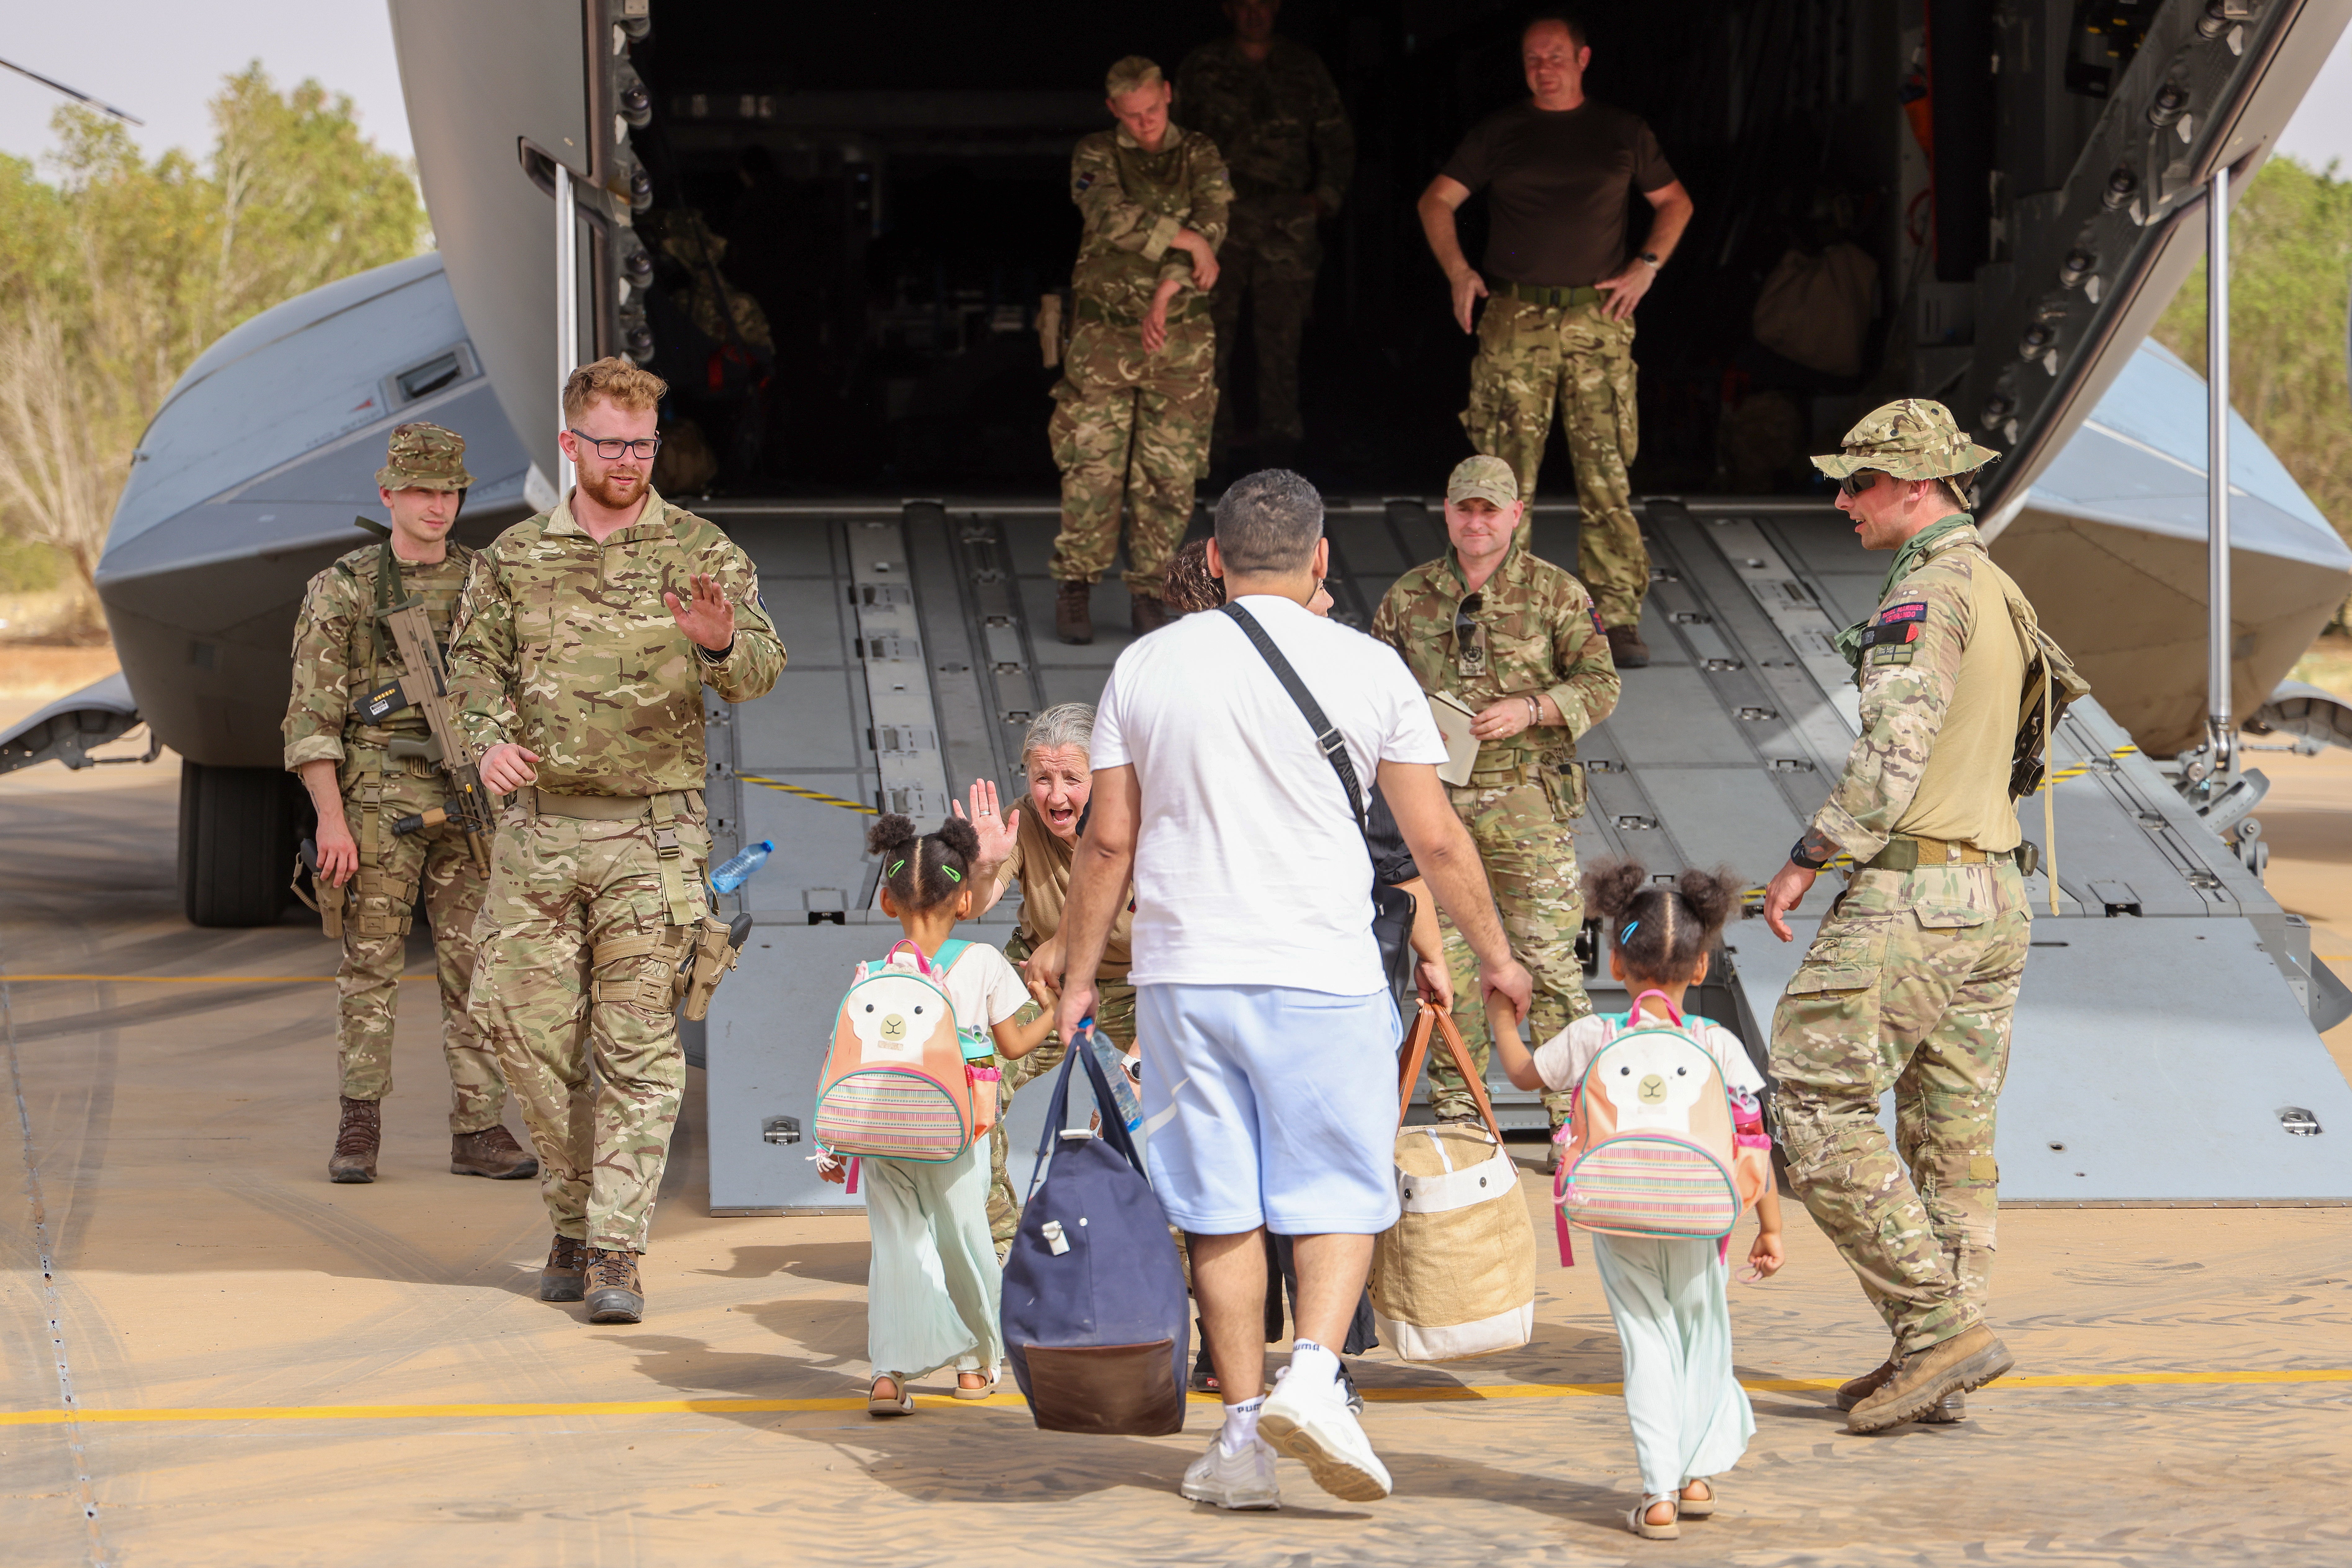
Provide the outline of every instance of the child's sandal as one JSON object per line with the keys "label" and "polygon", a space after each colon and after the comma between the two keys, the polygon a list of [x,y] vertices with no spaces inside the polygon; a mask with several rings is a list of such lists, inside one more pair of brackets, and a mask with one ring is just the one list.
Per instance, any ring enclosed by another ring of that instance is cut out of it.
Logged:
{"label": "child's sandal", "polygon": [[986,1375],[986,1381],[976,1386],[968,1386],[962,1382],[963,1377],[983,1375],[976,1372],[959,1372],[953,1396],[961,1400],[976,1401],[988,1399],[995,1391],[1001,1377],[1001,1368],[992,1369]]}
{"label": "child's sandal", "polygon": [[[1677,1519],[1705,1519],[1711,1515],[1717,1506],[1717,1497],[1713,1490],[1711,1483],[1706,1478],[1692,1478],[1685,1485],[1683,1494],[1677,1498]],[[1702,1499],[1692,1499],[1687,1494],[1690,1486],[1706,1486],[1708,1495]]]}
{"label": "child's sandal", "polygon": [[[877,1374],[869,1388],[867,1410],[870,1416],[880,1417],[908,1415],[914,1412],[913,1395],[905,1379],[887,1374]],[[887,1384],[897,1390],[894,1396],[885,1397],[881,1392]]]}
{"label": "child's sandal", "polygon": [[[1645,1540],[1677,1540],[1680,1536],[1679,1525],[1680,1507],[1678,1494],[1670,1492],[1663,1494],[1644,1494],[1640,1500],[1627,1514],[1627,1523],[1633,1533]],[[1677,1518],[1664,1524],[1652,1524],[1647,1518],[1649,1510],[1661,1503],[1675,1505]]]}

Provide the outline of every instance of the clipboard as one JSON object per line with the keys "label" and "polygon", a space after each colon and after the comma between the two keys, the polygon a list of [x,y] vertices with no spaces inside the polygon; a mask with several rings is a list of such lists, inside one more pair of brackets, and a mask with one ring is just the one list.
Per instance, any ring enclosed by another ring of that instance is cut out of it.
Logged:
{"label": "clipboard", "polygon": [[1436,770],[1440,781],[1458,788],[1469,784],[1481,742],[1470,731],[1476,713],[1450,692],[1437,691],[1427,694],[1431,712],[1448,751],[1447,762]]}

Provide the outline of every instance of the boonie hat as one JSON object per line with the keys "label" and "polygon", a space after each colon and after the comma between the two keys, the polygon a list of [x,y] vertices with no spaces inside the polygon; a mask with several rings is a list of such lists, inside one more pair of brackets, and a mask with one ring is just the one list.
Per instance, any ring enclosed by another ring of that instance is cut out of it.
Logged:
{"label": "boonie hat", "polygon": [[1152,59],[1138,55],[1122,58],[1109,68],[1106,79],[1107,95],[1115,98],[1163,80],[1162,69]]}
{"label": "boonie hat", "polygon": [[462,491],[469,489],[474,480],[464,466],[465,439],[454,432],[428,422],[412,422],[396,426],[390,436],[386,464],[376,471],[376,483],[383,489],[422,489]]}
{"label": "boonie hat", "polygon": [[1447,482],[1446,500],[1457,505],[1469,498],[1485,499],[1499,508],[1513,505],[1520,499],[1515,475],[1509,465],[1498,458],[1480,455],[1465,458],[1454,468]]}
{"label": "boonie hat", "polygon": [[1829,478],[1839,480],[1864,468],[1883,472],[1901,480],[1941,479],[1970,473],[2000,457],[1999,452],[1973,443],[1944,405],[1928,399],[1900,399],[1875,409],[1845,435],[1841,453],[1811,458],[1813,464]]}

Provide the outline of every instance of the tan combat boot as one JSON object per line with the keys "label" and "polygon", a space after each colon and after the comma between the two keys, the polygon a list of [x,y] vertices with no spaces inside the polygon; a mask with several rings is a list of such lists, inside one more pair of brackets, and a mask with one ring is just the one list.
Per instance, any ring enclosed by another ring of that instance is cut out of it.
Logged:
{"label": "tan combat boot", "polygon": [[559,1235],[554,1238],[541,1272],[539,1296],[543,1302],[579,1302],[584,1295],[583,1280],[588,1251],[585,1241]]}
{"label": "tan combat boot", "polygon": [[374,1182],[381,1136],[380,1101],[341,1099],[341,1118],[334,1148],[328,1166],[331,1181],[339,1184],[363,1184]]}
{"label": "tan combat boot", "polygon": [[1131,627],[1136,636],[1140,637],[1167,624],[1168,617],[1164,604],[1159,597],[1138,593],[1131,595]]}
{"label": "tan combat boot", "polygon": [[[1896,1363],[1892,1358],[1875,1370],[1842,1384],[1833,1397],[1836,1408],[1848,1412],[1886,1383],[1895,1373]],[[1956,1390],[1915,1419],[1924,1424],[1958,1424],[1966,1419],[1964,1394]]]}
{"label": "tan combat boot", "polygon": [[1860,1401],[1850,1413],[1850,1430],[1859,1433],[1874,1432],[1927,1416],[1950,1395],[1975,1389],[2001,1376],[2013,1366],[2013,1358],[1989,1327],[1981,1322],[1955,1336],[1901,1358],[1893,1375],[1881,1387]]}
{"label": "tan combat boot", "polygon": [[502,1180],[528,1178],[538,1174],[538,1163],[534,1155],[521,1147],[502,1124],[474,1132],[453,1134],[450,1169],[453,1173]]}
{"label": "tan combat boot", "polygon": [[637,1254],[629,1251],[589,1248],[585,1289],[588,1321],[593,1323],[636,1323],[642,1321],[645,1303],[638,1271]]}
{"label": "tan combat boot", "polygon": [[1064,582],[1058,584],[1055,616],[1055,632],[1060,642],[1076,645],[1091,644],[1095,635],[1090,611],[1091,585],[1085,582]]}

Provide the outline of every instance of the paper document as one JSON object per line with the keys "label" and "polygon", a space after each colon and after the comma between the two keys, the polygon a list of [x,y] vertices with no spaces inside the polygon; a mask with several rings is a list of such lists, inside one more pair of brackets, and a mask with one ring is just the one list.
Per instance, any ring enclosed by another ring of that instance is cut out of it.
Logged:
{"label": "paper document", "polygon": [[1437,770],[1440,780],[1449,785],[1461,787],[1469,784],[1475,762],[1481,742],[1470,731],[1475,712],[1450,693],[1441,691],[1429,694],[1430,710],[1448,750],[1448,761]]}

